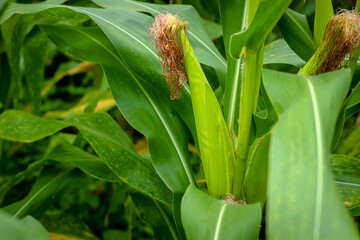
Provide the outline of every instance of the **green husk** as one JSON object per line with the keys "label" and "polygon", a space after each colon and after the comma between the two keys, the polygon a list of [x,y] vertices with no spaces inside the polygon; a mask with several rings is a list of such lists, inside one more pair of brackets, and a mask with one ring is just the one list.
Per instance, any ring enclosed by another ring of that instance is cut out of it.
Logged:
{"label": "green husk", "polygon": [[312,57],[302,69],[297,73],[300,75],[315,75],[336,70],[343,68],[347,64],[344,60],[346,55],[350,55],[359,47],[360,37],[360,20],[357,12],[344,10],[341,13],[331,18],[327,24],[322,42]]}
{"label": "green husk", "polygon": [[[177,16],[168,13],[156,15],[155,21],[167,22],[166,26],[156,23],[152,25],[151,31],[156,33],[165,34],[166,38],[164,41],[155,43],[157,47],[158,51],[163,49],[166,54],[160,53],[163,64],[170,68],[169,72],[175,72],[175,69],[170,69],[175,66],[177,70],[181,69],[186,70],[177,76],[185,75],[189,82],[196,127],[201,158],[209,193],[216,198],[223,198],[232,193],[232,189],[234,170],[234,164],[235,158],[234,151],[224,118],[218,101],[208,82],[199,62],[189,41],[186,31],[186,23],[181,21]],[[172,52],[166,52],[170,47]],[[157,29],[160,25],[162,29]],[[159,44],[163,46],[158,47]]]}

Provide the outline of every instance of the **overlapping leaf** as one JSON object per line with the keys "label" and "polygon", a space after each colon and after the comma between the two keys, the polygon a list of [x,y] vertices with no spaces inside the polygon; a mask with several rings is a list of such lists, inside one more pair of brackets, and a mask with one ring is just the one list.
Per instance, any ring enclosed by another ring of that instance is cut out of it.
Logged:
{"label": "overlapping leaf", "polygon": [[355,114],[360,108],[360,82],[359,82],[347,98],[341,111],[338,119],[336,125],[334,136],[332,142],[332,148],[333,148],[337,145],[342,133],[345,120],[349,118]]}
{"label": "overlapping leaf", "polygon": [[192,240],[218,240],[222,239],[233,240],[237,239],[248,240],[254,240],[258,238],[261,220],[261,211],[260,204],[254,204],[246,205],[235,203],[227,202],[223,200],[217,200],[206,194],[200,190],[190,185],[184,196],[181,207],[182,215],[182,219],[187,239]]}
{"label": "overlapping leaf", "polygon": [[[216,70],[220,83],[223,88],[225,87],[226,69],[226,61],[219,52],[207,34],[205,27],[199,15],[191,5],[161,5],[129,0],[93,0],[93,2],[107,9],[118,9],[145,12],[155,14],[163,13],[167,11],[180,13],[178,14],[190,23],[189,28],[187,32],[191,43],[198,58],[201,63],[212,67]],[[150,22],[149,24],[145,26],[150,26]],[[154,47],[150,46],[148,47],[152,48]]]}
{"label": "overlapping leaf", "polygon": [[[50,8],[65,9],[70,9],[78,13],[84,14],[93,19],[100,27],[107,37],[100,31],[90,31],[76,29],[72,31],[77,37],[70,39],[56,31],[54,26],[46,28],[47,34],[60,48],[79,59],[98,62],[102,63],[111,90],[119,108],[130,124],[140,131],[148,138],[150,150],[156,170],[173,191],[184,192],[189,183],[193,178],[190,167],[188,166],[187,137],[186,130],[178,116],[169,104],[168,94],[169,90],[161,74],[160,63],[154,64],[158,62],[155,50],[147,36],[146,28],[153,19],[149,16],[135,12],[116,9],[104,9],[73,7],[62,5],[44,4],[30,5],[12,4],[4,15],[3,20],[15,13],[33,13]],[[190,95],[185,93],[182,100],[176,101],[172,104],[178,111],[194,134],[195,131],[190,100]],[[71,28],[62,28],[63,33],[67,30],[71,32]],[[94,50],[89,53],[89,49]],[[121,75],[121,81],[118,80]]]}
{"label": "overlapping leaf", "polygon": [[7,206],[2,209],[10,213],[15,217],[22,218],[27,215],[37,216],[41,216],[54,201],[65,192],[69,185],[77,181],[81,175],[81,171],[67,167],[51,167],[43,170],[41,175],[40,175],[32,188],[30,193],[26,197],[19,201]]}
{"label": "overlapping leaf", "polygon": [[282,34],[285,40],[293,51],[297,53],[304,61],[308,61],[316,50],[315,44],[312,39],[312,36],[309,25],[308,25],[306,16],[296,12],[290,9],[287,9],[284,14],[280,19],[277,25]]}
{"label": "overlapping leaf", "polygon": [[50,120],[37,117],[25,112],[10,110],[3,113],[0,117],[0,138],[15,141],[34,141],[53,134],[62,129],[69,126],[74,126],[78,128],[82,135],[89,143],[100,157],[115,174],[120,179],[132,187],[145,194],[169,204],[171,200],[170,192],[151,166],[149,162],[139,156],[136,152],[131,141],[117,124],[107,114],[87,114],[79,115],[71,119],[64,121]]}
{"label": "overlapping leaf", "polygon": [[270,153],[267,213],[267,236],[271,239],[356,239],[358,234],[353,222],[345,208],[335,184],[328,161],[332,136],[337,116],[350,84],[350,71],[344,70],[311,77],[306,77],[266,70],[263,75],[264,85],[275,108],[280,117],[273,129],[270,147]]}
{"label": "overlapping leaf", "polygon": [[223,30],[223,36],[228,68],[225,88],[224,95],[224,114],[228,127],[234,126],[234,132],[237,132],[237,119],[239,115],[239,108],[235,106],[239,106],[240,84],[242,75],[240,71],[241,65],[241,60],[237,61],[230,56],[229,48],[230,42],[230,37],[233,33],[238,32],[242,30],[243,22],[243,14],[245,6],[245,1],[230,0],[220,0],[219,5],[220,13]]}
{"label": "overlapping leaf", "polygon": [[230,53],[233,58],[239,58],[243,47],[246,47],[251,50],[257,52],[265,40],[265,39],[272,30],[284,12],[290,4],[292,0],[279,0],[275,2],[271,0],[264,0],[259,2],[259,5],[253,20],[247,29],[243,31],[236,33],[231,36],[230,45]]}
{"label": "overlapping leaf", "polygon": [[344,155],[336,154],[331,155],[331,165],[338,188],[342,195],[344,202],[348,209],[359,208],[360,206],[360,159]]}
{"label": "overlapping leaf", "polygon": [[247,203],[255,203],[259,202],[263,205],[267,198],[267,187],[268,169],[269,151],[270,139],[271,135],[268,133],[262,137],[255,140],[250,149],[247,162],[247,170],[245,174],[244,183],[244,190],[246,198]]}
{"label": "overlapping leaf", "polygon": [[295,66],[299,68],[306,64],[305,63],[301,58],[297,56],[295,52],[291,50],[287,43],[283,39],[279,39],[279,40],[274,41],[265,46],[264,53],[264,65],[273,64],[289,64]]}

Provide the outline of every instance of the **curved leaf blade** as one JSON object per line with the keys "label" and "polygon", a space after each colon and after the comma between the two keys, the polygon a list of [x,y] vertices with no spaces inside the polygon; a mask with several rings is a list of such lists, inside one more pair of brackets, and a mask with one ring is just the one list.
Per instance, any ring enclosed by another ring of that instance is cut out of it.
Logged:
{"label": "curved leaf blade", "polygon": [[190,185],[184,196],[181,207],[182,219],[187,239],[208,240],[212,239],[216,240],[223,239],[231,240],[233,239],[254,240],[258,238],[261,220],[261,209],[259,204],[254,204],[246,205],[228,202],[215,199],[196,188]]}
{"label": "curved leaf blade", "polygon": [[0,233],[3,240],[30,240],[34,239],[43,240],[49,240],[51,239],[48,233],[44,227],[36,220],[30,216],[28,216],[21,220],[14,219],[8,214],[1,210],[0,215]]}
{"label": "curved leaf blade", "polygon": [[338,188],[343,198],[344,202],[348,209],[358,208],[360,205],[360,159],[344,155],[337,154],[333,154],[331,157],[331,165]]}
{"label": "curved leaf blade", "polygon": [[305,15],[296,12],[290,9],[287,9],[284,14],[280,19],[277,25],[281,33],[285,40],[293,51],[297,53],[304,61],[308,61],[316,50],[315,44],[312,39],[312,35]]}
{"label": "curved leaf blade", "polygon": [[311,77],[306,77],[266,70],[263,75],[264,85],[276,110],[280,115],[279,120],[273,128],[270,149],[270,154],[267,217],[268,228],[267,233],[269,239],[338,239],[356,239],[358,234],[353,222],[346,210],[334,182],[328,162],[328,156],[332,135],[338,112],[345,97],[350,83],[350,71],[338,71]]}
{"label": "curved leaf blade", "polygon": [[[152,64],[158,62],[156,53],[148,38],[144,27],[150,24],[152,18],[144,14],[116,9],[104,9],[73,7],[69,6],[48,4],[47,8],[67,8],[90,17],[99,25],[111,41],[107,40],[107,45],[114,45],[116,52],[109,52],[112,57],[103,66],[108,82],[118,106],[128,122],[141,132],[148,138],[150,150],[157,171],[174,192],[184,192],[190,182],[195,182],[188,162],[187,141],[186,129],[177,115],[169,104],[170,100],[165,97],[162,90],[166,84],[161,74],[161,66]],[[187,94],[185,100],[171,104],[179,111],[194,134],[195,130],[189,95]],[[69,53],[70,49],[76,58],[84,60],[92,53],[88,51],[89,46],[81,46],[81,42],[77,42],[77,47],[70,47],[59,39],[65,38],[53,31],[53,35],[58,37],[57,44]],[[29,8],[28,4],[11,5],[8,11],[14,13],[33,13],[37,12],[36,4],[32,4]],[[82,32],[81,34],[88,38],[87,43],[92,42],[92,47],[103,48],[102,44],[92,35]],[[118,75],[123,76],[123,81],[118,81]],[[137,28],[127,23],[130,23],[141,26]],[[67,43],[73,44],[68,38]],[[40,9],[44,11],[44,6]],[[81,51],[78,55],[79,47]],[[144,121],[145,117],[149,120]]]}
{"label": "curved leaf blade", "polygon": [[230,38],[233,33],[238,32],[242,30],[243,20],[243,14],[245,6],[245,1],[229,0],[219,0],[219,5],[221,20],[223,31],[223,36],[228,68],[227,75],[226,83],[224,93],[224,114],[227,125],[229,129],[233,129],[235,133],[238,131],[237,125],[238,125],[237,121],[239,114],[239,110],[240,94],[241,80],[242,76],[241,69],[241,60],[234,60],[230,55],[229,48],[230,42]]}
{"label": "curved leaf blade", "polygon": [[260,138],[256,139],[250,148],[247,163],[247,169],[245,174],[244,183],[244,190],[246,198],[247,203],[255,203],[259,202],[263,205],[267,198],[267,186],[268,172],[269,150],[270,140],[271,134],[269,133]]}
{"label": "curved leaf blade", "polygon": [[168,204],[171,202],[171,193],[148,162],[137,154],[130,140],[122,130],[109,115],[101,113],[91,113],[80,115],[65,121],[50,120],[37,117],[25,112],[9,110],[3,113],[0,117],[0,138],[15,141],[34,141],[53,134],[61,129],[69,126],[73,126],[77,127],[83,136],[109,168],[123,181],[132,187],[144,194]]}
{"label": "curved leaf blade", "polygon": [[[192,173],[188,165],[187,140],[186,131],[181,121],[168,103],[169,99],[164,98],[160,91],[156,89],[157,85],[151,84],[135,72],[139,66],[145,69],[149,70],[152,63],[144,57],[141,63],[138,58],[130,58],[131,54],[150,56],[144,48],[140,50],[133,38],[135,35],[131,37],[127,36],[128,31],[123,32],[119,31],[117,27],[114,27],[113,19],[119,14],[119,10],[113,10],[112,15],[102,9],[97,9],[97,11],[93,10],[88,14],[94,18],[102,28],[106,29],[107,33],[111,35],[110,39],[115,41],[121,56],[128,56],[130,60],[126,63],[115,53],[108,47],[104,48],[100,43],[104,42],[104,37],[99,37],[100,33],[94,31],[90,32],[85,29],[75,29],[80,40],[75,42],[64,39],[66,35],[63,35],[53,27],[46,27],[46,32],[59,48],[69,52],[75,57],[84,60],[89,60],[89,54],[87,50],[90,47],[94,49],[103,49],[108,52],[106,60],[102,58],[94,59],[103,64],[103,68],[113,95],[120,110],[131,125],[141,132],[148,138],[151,155],[156,169],[169,187],[174,191],[184,192],[190,181],[192,181]],[[121,14],[125,18],[118,20],[122,23],[121,28],[128,21],[140,21],[149,20],[146,15],[131,12],[126,16],[123,11]],[[157,79],[166,84],[160,73],[157,73]],[[60,29],[63,32],[75,32],[65,27]],[[87,39],[88,46],[84,46],[80,39]],[[155,59],[153,62],[158,61],[157,56],[151,53]],[[118,75],[122,75],[122,81],[118,81]],[[78,51],[78,47],[81,47],[81,55]],[[131,47],[128,42],[136,44]],[[154,79],[150,75],[147,79]],[[141,26],[146,25],[142,21]],[[139,16],[144,16],[144,18],[139,18]],[[144,35],[144,31],[139,33]],[[129,67],[136,66],[135,69]],[[88,9],[82,11],[91,11]],[[84,59],[84,54],[87,54]]]}
{"label": "curved leaf blade", "polygon": [[[226,70],[227,65],[225,60],[215,46],[208,35],[207,35],[205,26],[200,16],[192,6],[188,5],[161,5],[129,0],[91,0],[95,3],[107,9],[119,9],[143,12],[154,14],[158,14],[162,13],[166,10],[172,12],[177,12],[186,20],[190,23],[190,25],[187,31],[190,41],[192,44],[197,57],[201,63],[213,67],[216,71],[221,85],[224,89],[225,86]],[[150,26],[150,23],[146,26]]]}
{"label": "curved leaf blade", "polygon": [[245,47],[255,52],[258,51],[268,35],[276,24],[284,12],[292,1],[290,0],[279,0],[275,2],[271,0],[264,0],[259,2],[259,5],[254,17],[248,28],[243,31],[236,33],[231,36],[230,45],[230,53],[233,58],[239,59],[242,48]]}
{"label": "curved leaf blade", "polygon": [[305,65],[305,61],[304,61],[292,50],[290,48],[284,39],[280,39],[275,41],[274,41],[266,45],[264,49],[264,60],[263,64],[265,65],[274,64],[289,64],[294,66],[300,68]]}
{"label": "curved leaf blade", "polygon": [[332,148],[336,147],[340,139],[342,133],[345,120],[349,119],[352,116],[357,112],[359,111],[360,107],[360,81],[353,90],[352,88],[352,90],[350,94],[347,98],[344,105],[341,110],[340,115],[337,121],[335,129],[335,133],[332,142]]}
{"label": "curved leaf blade", "polygon": [[23,199],[19,201],[5,207],[3,209],[13,215],[13,218],[21,218],[27,215],[37,216],[41,216],[43,212],[47,209],[48,205],[53,203],[57,196],[63,193],[69,185],[77,181],[80,176],[81,176],[81,172],[76,169],[68,168],[61,168],[54,167],[50,168],[44,169],[32,188],[31,192]]}
{"label": "curved leaf blade", "polygon": [[117,182],[121,182],[120,178],[117,177],[101,159],[73,145],[67,144],[60,144],[56,145],[46,157],[46,158],[54,161],[73,164],[73,165],[92,177],[105,181]]}

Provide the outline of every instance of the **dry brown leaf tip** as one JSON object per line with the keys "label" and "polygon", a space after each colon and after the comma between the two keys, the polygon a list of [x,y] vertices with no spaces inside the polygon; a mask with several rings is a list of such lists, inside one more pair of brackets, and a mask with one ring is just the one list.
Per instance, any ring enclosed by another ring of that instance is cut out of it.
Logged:
{"label": "dry brown leaf tip", "polygon": [[176,14],[174,15],[170,13],[163,14],[157,14],[149,29],[149,34],[157,50],[159,59],[160,59],[162,67],[162,74],[165,78],[170,88],[171,99],[180,99],[183,87],[187,80],[184,64],[184,53],[181,45],[178,39],[177,34],[177,30],[181,28],[186,28],[188,23],[181,21],[180,17]]}

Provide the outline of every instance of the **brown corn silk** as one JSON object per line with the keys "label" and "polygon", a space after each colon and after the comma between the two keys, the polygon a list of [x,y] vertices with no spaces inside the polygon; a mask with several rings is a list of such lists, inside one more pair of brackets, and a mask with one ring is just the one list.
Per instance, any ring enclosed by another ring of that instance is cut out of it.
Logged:
{"label": "brown corn silk", "polygon": [[161,62],[162,68],[162,74],[165,78],[170,88],[170,94],[171,99],[180,99],[183,87],[187,80],[184,64],[184,53],[181,45],[178,39],[177,34],[177,30],[181,28],[186,28],[187,22],[182,22],[177,14],[165,13],[167,14],[159,14],[157,15],[149,28],[149,33],[156,48],[158,52],[158,56]]}
{"label": "brown corn silk", "polygon": [[360,20],[358,14],[355,10],[351,11],[343,10],[338,14],[331,18],[327,24],[322,42],[312,57],[304,67],[299,72],[300,75],[315,75],[336,70],[343,68],[345,64],[344,59],[347,54],[351,55],[359,46],[360,38]]}

